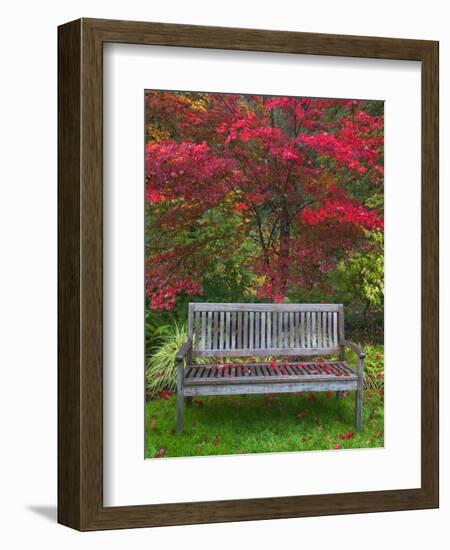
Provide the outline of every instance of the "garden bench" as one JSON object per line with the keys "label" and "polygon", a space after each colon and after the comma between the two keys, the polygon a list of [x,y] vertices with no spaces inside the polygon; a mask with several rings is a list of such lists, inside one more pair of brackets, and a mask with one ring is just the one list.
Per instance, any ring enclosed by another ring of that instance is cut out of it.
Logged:
{"label": "garden bench", "polygon": [[[189,303],[187,339],[176,356],[177,366],[177,432],[182,432],[184,427],[184,399],[194,396],[304,392],[335,391],[338,398],[347,390],[356,390],[355,422],[357,431],[362,430],[364,355],[362,348],[344,338],[344,307],[340,304]],[[220,363],[223,358],[249,358],[254,357],[271,358],[266,362]],[[345,347],[349,348],[358,356],[358,369],[351,368],[345,360]],[[197,364],[192,361],[198,358],[211,358],[210,364]],[[338,354],[339,360],[324,361],[317,358]],[[278,364],[272,360],[288,357],[292,359]],[[293,359],[300,357],[301,361]]]}

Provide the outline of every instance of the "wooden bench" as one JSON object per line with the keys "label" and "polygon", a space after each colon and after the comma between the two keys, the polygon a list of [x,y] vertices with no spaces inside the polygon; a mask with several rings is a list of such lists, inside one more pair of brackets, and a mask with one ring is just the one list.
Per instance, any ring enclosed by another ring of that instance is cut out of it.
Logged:
{"label": "wooden bench", "polygon": [[[364,353],[358,346],[344,338],[344,309],[342,304],[276,304],[224,303],[190,303],[188,314],[188,339],[176,355],[177,365],[177,432],[182,432],[184,427],[184,399],[200,395],[254,394],[300,392],[335,391],[338,399],[344,390],[356,390],[356,431],[362,430]],[[229,358],[270,357],[272,362],[222,364],[218,359]],[[345,347],[349,348],[358,356],[358,369],[352,369],[345,360]],[[194,364],[193,359],[211,357],[211,364]],[[318,356],[338,355],[339,361],[317,360]],[[272,361],[278,358],[291,358],[279,364]]]}

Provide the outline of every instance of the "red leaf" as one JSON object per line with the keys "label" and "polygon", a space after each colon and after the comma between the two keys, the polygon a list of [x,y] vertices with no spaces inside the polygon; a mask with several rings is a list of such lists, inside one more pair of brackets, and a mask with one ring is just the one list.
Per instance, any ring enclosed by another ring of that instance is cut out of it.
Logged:
{"label": "red leaf", "polygon": [[303,418],[305,417],[306,413],[305,411],[300,411],[297,415],[297,417],[302,419]]}
{"label": "red leaf", "polygon": [[160,397],[166,400],[170,399],[170,398],[172,394],[169,392],[165,390],[162,390],[160,394]]}
{"label": "red leaf", "polygon": [[149,421],[149,426],[151,430],[153,430],[155,425],[155,421],[156,422],[154,417],[151,417]]}
{"label": "red leaf", "polygon": [[335,444],[334,447],[334,449],[341,449],[341,445],[339,444]]}
{"label": "red leaf", "polygon": [[161,458],[165,456],[166,454],[166,450],[165,448],[161,448],[154,454],[154,458]]}
{"label": "red leaf", "polygon": [[341,433],[340,435],[341,439],[345,440],[352,439],[354,436],[353,432],[350,432],[346,433]]}

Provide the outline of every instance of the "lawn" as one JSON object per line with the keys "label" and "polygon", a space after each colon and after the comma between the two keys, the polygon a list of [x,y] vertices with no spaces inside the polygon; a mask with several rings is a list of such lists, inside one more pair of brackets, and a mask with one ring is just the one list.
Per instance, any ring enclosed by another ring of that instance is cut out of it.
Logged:
{"label": "lawn", "polygon": [[221,396],[194,398],[192,404],[185,407],[185,431],[180,435],[175,434],[176,396],[164,393],[164,397],[151,400],[146,404],[146,458],[198,456],[277,452],[384,447],[384,402],[382,392],[378,390],[365,390],[363,432],[357,433],[354,429],[354,392],[349,392],[339,401],[332,392],[308,394]]}

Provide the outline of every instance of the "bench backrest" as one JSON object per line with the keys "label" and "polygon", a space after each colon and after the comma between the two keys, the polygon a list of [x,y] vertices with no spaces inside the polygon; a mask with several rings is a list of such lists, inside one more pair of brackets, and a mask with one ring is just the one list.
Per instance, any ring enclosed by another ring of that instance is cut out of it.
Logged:
{"label": "bench backrest", "polygon": [[222,357],[271,356],[278,355],[293,356],[326,355],[338,353],[344,340],[344,313],[342,304],[281,304],[227,303],[190,303],[188,318],[188,338],[192,343],[192,357],[211,356]]}

